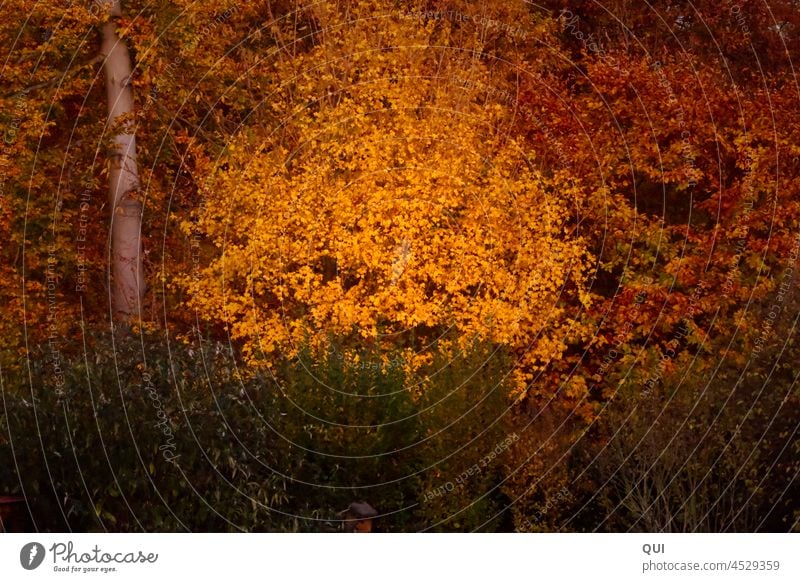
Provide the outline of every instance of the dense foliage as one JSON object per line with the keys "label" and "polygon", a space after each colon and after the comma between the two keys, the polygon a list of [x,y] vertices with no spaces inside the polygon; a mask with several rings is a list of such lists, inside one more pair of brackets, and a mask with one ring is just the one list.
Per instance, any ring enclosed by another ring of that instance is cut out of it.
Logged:
{"label": "dense foliage", "polygon": [[800,53],[800,4],[795,0],[682,1],[364,0],[330,0],[304,5],[286,0],[125,2],[115,29],[133,57],[135,112],[123,125],[137,133],[146,292],[140,319],[111,322],[108,185],[109,143],[123,123],[107,123],[99,29],[109,16],[101,0],[74,3],[10,0],[0,30],[5,54],[0,69],[0,388],[0,494],[25,494],[38,529],[336,531],[340,511],[355,499],[366,499],[382,513],[376,524],[382,531],[640,531],[786,531],[800,527],[800,410],[796,336],[800,242],[800,93],[795,64]]}

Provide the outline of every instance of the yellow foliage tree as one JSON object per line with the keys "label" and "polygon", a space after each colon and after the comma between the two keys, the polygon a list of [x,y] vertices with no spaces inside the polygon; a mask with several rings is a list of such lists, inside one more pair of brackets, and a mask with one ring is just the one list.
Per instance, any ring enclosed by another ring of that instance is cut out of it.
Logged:
{"label": "yellow foliage tree", "polygon": [[462,349],[476,339],[506,346],[519,356],[518,380],[522,381],[565,350],[571,310],[590,301],[585,285],[590,256],[574,229],[569,182],[540,174],[529,151],[505,131],[514,107],[488,98],[486,88],[508,84],[476,51],[453,44],[451,27],[397,15],[376,18],[368,2],[344,15],[325,2],[315,16],[320,28],[311,49],[287,60],[276,56],[256,65],[274,68],[274,78],[286,81],[264,96],[264,104],[284,121],[277,127],[245,127],[229,144],[221,160],[201,164],[204,202],[194,222],[183,224],[187,234],[201,234],[219,250],[207,266],[181,279],[191,292],[193,306],[203,318],[224,322],[251,361],[271,359],[273,353],[292,354],[303,343],[322,350],[332,335],[361,346],[408,350],[411,368],[427,360],[433,349]]}

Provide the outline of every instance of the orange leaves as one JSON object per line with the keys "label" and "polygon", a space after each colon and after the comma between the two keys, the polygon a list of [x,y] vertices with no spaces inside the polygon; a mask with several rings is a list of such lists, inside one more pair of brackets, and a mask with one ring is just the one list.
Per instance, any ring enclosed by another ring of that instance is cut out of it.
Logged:
{"label": "orange leaves", "polygon": [[[353,338],[374,338],[389,347],[422,346],[446,329],[515,347],[530,346],[530,365],[561,351],[558,340],[544,340],[540,349],[535,338],[547,325],[555,302],[586,300],[584,267],[589,257],[580,239],[571,238],[565,184],[536,173],[521,157],[519,143],[494,131],[498,106],[474,109],[469,116],[461,114],[463,100],[477,102],[491,78],[490,72],[467,56],[423,43],[429,31],[408,20],[357,19],[328,24],[324,42],[288,63],[272,63],[276,78],[291,80],[293,102],[309,104],[303,110],[281,102],[275,110],[289,112],[281,128],[297,142],[278,157],[273,128],[251,127],[227,147],[228,171],[209,169],[199,180],[210,184],[198,226],[220,249],[211,266],[224,278],[221,285],[199,280],[192,285],[194,304],[233,302],[240,307],[229,312],[236,336],[252,347],[260,336],[277,343],[297,341],[298,336],[323,338],[330,334]],[[429,79],[456,79],[467,67],[482,82],[455,93],[436,86]],[[388,38],[399,44],[390,51],[374,50]],[[225,236],[237,242],[231,253],[225,252]],[[341,15],[326,11],[324,18],[336,21]],[[292,330],[286,333],[271,329],[275,324]],[[320,76],[327,62],[335,68]],[[242,282],[252,272],[252,286]],[[359,83],[346,82],[357,74]]]}

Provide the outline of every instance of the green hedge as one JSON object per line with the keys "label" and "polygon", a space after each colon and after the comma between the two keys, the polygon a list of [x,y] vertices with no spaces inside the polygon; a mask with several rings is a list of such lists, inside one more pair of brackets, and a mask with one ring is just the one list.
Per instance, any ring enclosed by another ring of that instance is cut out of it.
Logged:
{"label": "green hedge", "polygon": [[220,344],[197,351],[153,335],[115,342],[103,337],[87,353],[63,358],[58,378],[45,353],[28,358],[17,374],[4,373],[0,442],[0,486],[5,494],[24,494],[31,503],[37,529],[47,531],[338,531],[338,511],[363,498],[387,515],[375,523],[382,531],[453,530],[506,527],[490,519],[503,500],[492,490],[499,481],[498,463],[442,495],[429,499],[429,491],[454,480],[513,431],[502,381],[505,361],[482,349],[451,362],[437,361],[427,372],[425,398],[412,398],[413,378],[407,378],[398,357],[383,365],[377,354],[363,353],[358,364],[346,364],[335,349],[323,360],[313,360],[307,352],[270,373],[244,379],[232,357]]}

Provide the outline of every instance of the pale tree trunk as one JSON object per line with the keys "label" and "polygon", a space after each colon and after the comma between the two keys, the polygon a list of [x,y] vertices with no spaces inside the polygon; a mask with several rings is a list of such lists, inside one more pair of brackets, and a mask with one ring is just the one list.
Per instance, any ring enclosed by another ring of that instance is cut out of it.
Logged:
{"label": "pale tree trunk", "polygon": [[131,59],[127,46],[118,37],[114,20],[121,16],[120,0],[104,0],[110,19],[102,25],[102,52],[105,57],[104,66],[107,96],[108,116],[107,129],[116,132],[112,140],[109,155],[109,189],[111,213],[110,233],[111,245],[110,261],[111,277],[110,295],[113,318],[119,322],[127,322],[139,317],[145,287],[141,240],[142,204],[138,199],[139,181],[136,157],[136,140],[133,132],[134,120],[134,104],[130,80],[132,69]]}

